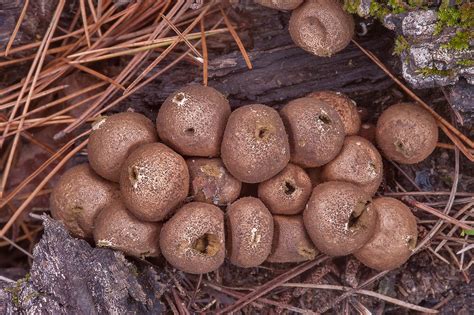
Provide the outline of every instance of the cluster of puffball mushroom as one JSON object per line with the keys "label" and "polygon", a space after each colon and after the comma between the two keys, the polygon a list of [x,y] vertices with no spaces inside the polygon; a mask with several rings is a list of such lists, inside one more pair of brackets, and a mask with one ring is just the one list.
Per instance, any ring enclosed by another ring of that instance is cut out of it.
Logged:
{"label": "cluster of puffball mushroom", "polygon": [[[319,252],[332,256],[354,255],[367,266],[380,270],[396,268],[406,261],[416,246],[417,226],[415,218],[408,207],[396,199],[384,197],[373,198],[382,181],[383,173],[382,157],[372,142],[359,135],[361,123],[355,103],[344,94],[324,90],[289,102],[278,111],[271,107],[260,104],[246,105],[232,111],[227,99],[214,88],[197,85],[188,85],[169,96],[159,109],[155,125],[143,115],[133,112],[125,112],[101,118],[94,123],[88,144],[88,163],[75,166],[66,171],[53,189],[50,205],[53,217],[61,221],[74,236],[94,240],[97,246],[120,250],[129,255],[144,258],[162,255],[174,268],[191,273],[206,273],[218,269],[227,257],[232,264],[242,267],[254,267],[266,262],[278,263],[297,262],[314,259]],[[438,135],[436,121],[428,112],[415,104],[402,103],[391,106],[382,113],[377,123],[375,136],[378,147],[386,157],[400,163],[416,163],[426,158],[435,148]],[[242,192],[243,184],[256,189],[252,197]]]}

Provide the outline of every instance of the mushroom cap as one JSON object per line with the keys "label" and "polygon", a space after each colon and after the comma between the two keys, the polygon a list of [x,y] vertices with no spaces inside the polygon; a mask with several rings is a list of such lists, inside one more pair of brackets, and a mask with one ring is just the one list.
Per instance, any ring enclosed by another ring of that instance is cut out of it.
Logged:
{"label": "mushroom cap", "polygon": [[435,119],[428,111],[413,103],[400,103],[391,106],[382,113],[377,122],[376,131],[376,140],[378,145],[382,152],[387,158],[403,164],[412,164],[417,163],[425,159],[433,152],[436,147],[438,136],[438,127]]}
{"label": "mushroom cap", "polygon": [[232,264],[241,267],[255,267],[263,263],[270,253],[272,247],[273,233],[273,219],[270,212],[258,198],[250,197],[245,197],[236,201],[229,206],[227,212],[227,244],[228,256]]}
{"label": "mushroom cap", "polygon": [[416,246],[417,237],[418,233],[416,220],[410,209],[403,203],[393,198],[385,197],[373,199],[373,205],[378,214],[378,221],[374,236],[360,249],[354,253],[355,257],[368,267],[381,271],[394,269],[399,267],[408,260]]}
{"label": "mushroom cap", "polygon": [[163,255],[170,264],[182,271],[195,274],[207,273],[217,269],[224,263],[225,254],[224,215],[218,207],[206,203],[196,202],[192,202],[185,205],[176,212],[172,218],[163,225],[160,236],[160,247]]}
{"label": "mushroom cap", "polygon": [[280,173],[268,180],[259,184],[258,189],[258,196],[273,214],[278,214],[291,215],[300,213],[304,209],[312,191],[312,187],[311,180],[305,171],[305,170],[298,166],[290,163]]}
{"label": "mushroom cap", "polygon": [[308,0],[303,4],[293,11],[289,23],[289,31],[292,38],[296,45],[313,54],[321,57],[330,56],[342,50],[349,44],[354,32],[354,22],[352,16],[344,11],[341,4],[337,1],[333,0]]}
{"label": "mushroom cap", "polygon": [[139,219],[145,221],[160,221],[166,218],[171,211],[182,203],[188,195],[189,187],[189,175],[187,166],[185,161],[181,156],[165,145],[161,143],[153,143],[143,145],[139,147],[129,155],[125,162],[121,171],[120,186],[124,202],[127,208]]}
{"label": "mushroom cap", "polygon": [[204,202],[217,205],[218,206],[224,206],[229,204],[236,200],[240,194],[242,183],[230,174],[225,167],[221,159],[217,158],[190,158],[186,160],[190,175],[190,189],[195,201]]}
{"label": "mushroom cap", "polygon": [[229,103],[225,97],[218,91],[211,87],[194,84],[183,87],[169,96],[162,105],[159,110],[156,123],[159,136],[161,140],[182,155],[193,156],[213,157],[219,155],[222,138],[226,123],[231,111]]}
{"label": "mushroom cap", "polygon": [[269,8],[280,10],[293,10],[303,3],[304,0],[255,0],[256,3]]}
{"label": "mushroom cap", "polygon": [[289,134],[291,155],[291,162],[306,168],[317,167],[321,166],[327,163],[337,156],[342,147],[345,135],[343,123],[337,111],[325,102],[311,98],[301,98],[291,101],[281,109],[280,113]]}
{"label": "mushroom cap", "polygon": [[303,213],[304,223],[308,234],[317,248],[322,252],[331,256],[341,256],[351,254],[365,245],[374,234],[377,221],[377,214],[371,204],[371,198],[367,193],[353,184],[345,182],[332,181],[320,184],[314,188],[306,208]]}
{"label": "mushroom cap", "polygon": [[99,175],[111,181],[119,182],[121,168],[125,160],[130,153],[140,145],[157,141],[157,134],[154,125],[148,118],[141,114],[132,112],[123,112],[98,120],[93,126],[88,145],[88,157],[91,168]]}
{"label": "mushroom cap", "polygon": [[274,225],[274,236],[272,250],[267,259],[268,262],[275,263],[281,263],[300,262],[314,259],[318,253],[318,252],[307,233],[303,221],[303,217],[300,215],[287,216],[283,215],[273,215]]}
{"label": "mushroom cap", "polygon": [[345,95],[339,92],[329,91],[319,91],[311,93],[306,97],[311,97],[325,102],[335,109],[339,114],[343,124],[346,135],[356,135],[359,131],[361,124],[361,120],[359,114],[357,110],[356,103],[351,99]]}
{"label": "mushroom cap", "polygon": [[159,242],[161,223],[140,221],[128,211],[122,201],[118,199],[101,210],[96,219],[93,234],[97,246],[111,248],[121,251],[128,255],[142,258],[147,257],[156,257],[160,255]]}
{"label": "mushroom cap", "polygon": [[256,183],[264,181],[276,175],[287,165],[290,158],[290,150],[287,135],[282,121],[277,111],[270,107],[259,104],[242,106],[231,113],[225,130],[221,148],[222,159],[228,170],[231,174],[242,182],[251,183]]}
{"label": "mushroom cap", "polygon": [[374,195],[381,183],[383,178],[383,162],[379,152],[368,140],[358,136],[350,136],[345,138],[343,148],[337,157],[323,167],[322,178],[326,181],[345,181],[355,184],[360,188],[364,190],[370,195]]}
{"label": "mushroom cap", "polygon": [[54,187],[50,197],[50,203],[51,213],[54,219],[61,221],[74,236],[84,238],[92,238],[92,233],[95,219],[100,210],[106,206],[119,196],[118,186],[114,183],[108,181],[95,174],[87,163],[75,166],[67,170],[61,177],[58,182]]}

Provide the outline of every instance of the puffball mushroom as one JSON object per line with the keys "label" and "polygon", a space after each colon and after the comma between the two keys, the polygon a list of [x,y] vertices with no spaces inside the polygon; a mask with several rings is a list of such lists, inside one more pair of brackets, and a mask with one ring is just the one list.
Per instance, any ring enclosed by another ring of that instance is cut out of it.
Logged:
{"label": "puffball mushroom", "polygon": [[268,262],[275,263],[281,263],[300,262],[314,259],[318,252],[308,235],[305,229],[302,216],[300,215],[289,216],[281,215],[273,215],[274,225],[274,236],[272,249],[271,253],[267,259]]}
{"label": "puffball mushroom", "polygon": [[101,210],[94,222],[94,229],[93,233],[95,242],[99,247],[105,247],[119,250],[129,255],[141,258],[150,257],[156,257],[160,255],[159,242],[161,223],[140,221],[128,211],[122,201],[118,199]]}
{"label": "puffball mushroom", "polygon": [[337,111],[325,102],[312,98],[301,98],[291,101],[281,109],[280,113],[289,134],[291,155],[291,162],[306,168],[318,167],[327,163],[337,156],[342,147],[345,135],[343,123]]}
{"label": "puffball mushroom", "polygon": [[84,238],[92,238],[92,233],[95,219],[100,210],[106,206],[119,196],[119,191],[116,184],[108,181],[95,174],[88,164],[80,164],[69,169],[62,175],[58,182],[54,187],[50,197],[50,207],[53,218],[62,222],[73,236]]}
{"label": "puffball mushroom", "polygon": [[119,182],[121,168],[126,158],[134,149],[143,144],[157,142],[157,134],[154,125],[148,118],[141,114],[132,112],[123,112],[107,117],[101,118],[93,124],[92,131],[89,138],[88,149],[88,157],[90,165],[95,172],[106,179],[116,182]]}
{"label": "puffball mushroom", "polygon": [[381,183],[383,178],[383,163],[382,158],[376,148],[367,140],[358,136],[345,137],[343,148],[336,158],[324,166],[322,172],[322,178],[326,181],[345,181],[355,184],[370,195],[374,195]]}
{"label": "puffball mushroom", "polygon": [[344,11],[341,4],[335,0],[308,0],[303,4],[293,11],[289,23],[289,32],[295,44],[307,51],[315,55],[323,57],[330,56],[344,49],[349,43],[354,33],[354,22],[352,16]]}
{"label": "puffball mushroom", "polygon": [[204,202],[214,204],[218,206],[224,206],[233,202],[239,197],[241,189],[242,183],[230,174],[225,167],[221,159],[217,158],[191,158],[186,161],[187,163],[190,175],[190,186],[191,194],[194,198],[194,201]]}
{"label": "puffball mushroom", "polygon": [[307,232],[315,245],[321,252],[331,256],[342,256],[350,254],[356,251],[365,245],[374,234],[377,221],[377,213],[371,204],[371,196],[355,185],[347,182],[330,181],[321,184],[315,187],[306,208],[303,213],[304,224]]}
{"label": "puffball mushroom", "polygon": [[176,268],[185,272],[196,274],[207,273],[217,269],[224,263],[225,254],[224,215],[218,207],[206,203],[196,202],[192,202],[185,205],[177,211],[172,218],[163,225],[160,236],[160,247],[163,255],[169,263]]}
{"label": "puffball mushroom", "polygon": [[361,121],[355,102],[345,95],[339,92],[327,91],[319,91],[311,93],[306,97],[311,97],[325,102],[336,110],[340,116],[343,123],[346,135],[355,135],[358,133],[361,126]]}
{"label": "puffball mushroom", "polygon": [[255,0],[256,3],[269,8],[280,10],[293,10],[303,3],[304,0]]}
{"label": "puffball mushroom", "polygon": [[436,147],[438,136],[438,129],[436,121],[432,115],[426,110],[415,104],[409,103],[400,103],[391,106],[384,111],[377,121],[376,130],[376,140],[378,145],[382,152],[387,158],[403,164],[412,164],[420,162],[425,159],[433,152]]}
{"label": "puffball mushroom", "polygon": [[227,244],[228,256],[231,263],[240,267],[255,267],[263,263],[270,253],[272,247],[273,233],[273,219],[270,212],[258,198],[250,197],[245,197],[236,201],[229,206],[227,212]]}
{"label": "puffball mushroom", "polygon": [[218,91],[211,87],[199,85],[189,85],[180,89],[168,97],[162,105],[159,110],[156,123],[159,136],[161,140],[182,155],[193,156],[211,157],[218,156],[220,152],[220,146],[225,126],[231,111],[229,103],[225,97]]}
{"label": "puffball mushroom", "polygon": [[265,205],[267,205],[273,214],[278,214],[291,215],[300,213],[304,209],[312,191],[312,186],[310,178],[302,168],[296,165],[289,163],[280,173],[268,180],[259,184],[258,189],[258,195]]}
{"label": "puffball mushroom", "polygon": [[355,257],[365,265],[369,267],[380,271],[394,269],[399,267],[408,260],[416,246],[417,238],[417,225],[416,220],[410,209],[403,203],[393,198],[385,197],[373,199],[373,205],[378,214],[378,221],[375,233],[371,240],[360,249],[354,253]]}
{"label": "puffball mushroom", "polygon": [[161,143],[144,144],[131,153],[124,163],[121,171],[120,186],[124,202],[127,208],[139,219],[145,221],[160,221],[166,218],[174,208],[180,205],[188,195],[189,187],[189,175],[187,166],[185,161],[181,156],[165,145]]}
{"label": "puffball mushroom", "polygon": [[225,130],[221,148],[221,156],[224,163],[229,172],[236,178],[245,183],[256,183],[264,181],[276,175],[287,165],[290,158],[290,150],[287,135],[282,121],[277,111],[270,107],[259,104],[255,104],[241,107],[232,112],[227,123]]}

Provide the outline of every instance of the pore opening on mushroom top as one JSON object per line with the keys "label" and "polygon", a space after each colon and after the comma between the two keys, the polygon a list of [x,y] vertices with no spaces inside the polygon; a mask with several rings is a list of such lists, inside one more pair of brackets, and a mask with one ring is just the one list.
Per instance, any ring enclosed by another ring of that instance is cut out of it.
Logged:
{"label": "pore opening on mushroom top", "polygon": [[321,113],[318,117],[319,120],[326,124],[330,124],[332,122],[330,118],[326,115],[322,114]]}
{"label": "pore opening on mushroom top", "polygon": [[195,240],[193,244],[192,243],[192,248],[200,253],[208,256],[212,256],[216,255],[220,248],[220,244],[219,239],[216,235],[207,233],[206,233],[202,235],[202,236]]}
{"label": "pore opening on mushroom top", "polygon": [[192,127],[185,129],[185,133],[188,135],[193,135],[195,133],[195,129]]}
{"label": "pore opening on mushroom top", "polygon": [[284,186],[284,190],[286,195],[290,195],[294,193],[296,191],[296,187],[291,183],[287,181],[285,181]]}

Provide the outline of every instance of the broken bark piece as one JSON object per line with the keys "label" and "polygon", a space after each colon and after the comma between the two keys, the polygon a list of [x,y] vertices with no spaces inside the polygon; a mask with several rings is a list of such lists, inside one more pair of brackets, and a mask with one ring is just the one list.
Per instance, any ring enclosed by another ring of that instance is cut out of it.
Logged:
{"label": "broken bark piece", "polygon": [[121,252],[100,248],[92,248],[86,241],[73,238],[68,233],[62,224],[45,215],[43,215],[44,233],[42,238],[35,248],[33,254],[33,264],[29,274],[24,278],[12,284],[0,282],[0,314],[16,314],[20,313],[33,314],[43,313],[62,314],[95,314],[113,310],[120,314],[131,313],[150,313],[157,314],[165,311],[165,307],[159,300],[166,289],[167,277],[166,273],[158,273],[153,267],[137,265],[127,260]]}

